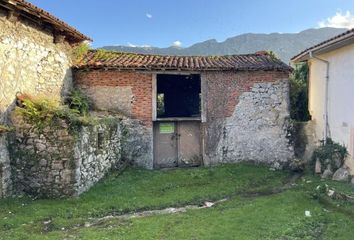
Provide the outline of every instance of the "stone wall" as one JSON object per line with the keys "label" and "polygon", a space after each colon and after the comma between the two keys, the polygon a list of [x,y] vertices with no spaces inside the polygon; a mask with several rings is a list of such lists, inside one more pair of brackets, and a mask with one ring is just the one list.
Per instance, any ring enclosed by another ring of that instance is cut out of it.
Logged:
{"label": "stone wall", "polygon": [[215,164],[219,163],[247,161],[267,164],[276,167],[281,167],[288,164],[293,158],[293,148],[290,143],[288,137],[289,101],[287,73],[277,72],[243,72],[233,73],[208,73],[201,76],[206,83],[207,90],[205,94],[206,104],[206,122],[204,126],[206,139],[204,148],[205,153],[204,160],[205,164]]}
{"label": "stone wall", "polygon": [[12,191],[11,174],[10,162],[10,158],[8,150],[7,134],[1,134],[0,132],[0,198],[5,197],[11,195]]}
{"label": "stone wall", "polygon": [[66,42],[62,43],[54,43],[54,38],[53,33],[47,30],[42,26],[38,26],[23,19],[11,21],[6,18],[7,13],[0,9],[0,122],[6,122],[7,113],[11,110],[14,102],[16,93],[21,92],[35,95],[42,94],[48,97],[59,99],[70,87],[72,83],[72,75],[70,67],[71,61],[69,55],[71,48]]}
{"label": "stone wall", "polygon": [[124,118],[122,122],[123,122],[126,132],[125,140],[122,147],[123,153],[123,158],[137,166],[149,169],[153,169],[153,131],[152,127],[148,127],[144,125],[141,121],[128,118]]}
{"label": "stone wall", "polygon": [[102,178],[104,177],[109,170],[120,167],[122,163],[122,142],[125,138],[123,131],[124,128],[120,121],[116,122],[112,122],[108,124],[100,124],[96,126],[88,127],[83,127],[79,135],[78,140],[75,146],[76,178],[76,193],[79,194],[86,191]]}
{"label": "stone wall", "polygon": [[108,111],[112,114],[120,114],[124,115],[124,124],[127,130],[128,130],[123,149],[124,153],[124,158],[134,164],[149,169],[153,169],[153,147],[152,114],[152,73],[141,73],[125,71],[103,70],[90,70],[88,71],[75,71],[74,76],[74,85],[87,94],[92,101],[94,106],[94,110],[99,111]]}
{"label": "stone wall", "polygon": [[[0,8],[0,124],[7,124],[9,120],[9,114],[12,110],[15,104],[16,94],[21,92],[33,95],[44,95],[48,98],[59,99],[69,90],[72,84],[72,78],[70,53],[73,48],[66,42],[54,43],[54,38],[53,31],[29,21],[20,16],[11,20],[7,19],[7,12]],[[0,182],[2,182],[2,196],[10,195],[10,177],[9,156],[7,148],[7,142],[4,136],[0,136],[0,170]]]}
{"label": "stone wall", "polygon": [[83,127],[76,133],[69,129],[67,125],[64,121],[60,122],[59,127],[50,127],[40,131],[34,130],[32,126],[19,122],[16,123],[16,132],[11,141],[10,153],[13,185],[17,195],[26,194],[44,197],[57,197],[77,195],[87,190],[100,179],[121,160],[121,127],[120,120],[114,120],[100,123],[94,126]]}

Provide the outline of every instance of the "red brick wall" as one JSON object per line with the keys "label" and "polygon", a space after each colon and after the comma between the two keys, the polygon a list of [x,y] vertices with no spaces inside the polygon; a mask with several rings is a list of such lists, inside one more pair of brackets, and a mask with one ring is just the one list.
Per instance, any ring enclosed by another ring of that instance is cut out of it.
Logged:
{"label": "red brick wall", "polygon": [[252,87],[255,83],[274,82],[283,79],[288,79],[289,75],[288,73],[272,71],[258,71],[256,72],[210,72],[202,74],[202,78],[206,81],[207,89],[206,98],[207,116],[208,118],[229,117],[232,115],[238,102],[238,98],[242,93],[250,91]]}
{"label": "red brick wall", "polygon": [[[251,88],[255,83],[270,82],[274,82],[281,79],[288,79],[288,73],[273,71],[258,71],[256,72],[212,72],[202,73],[202,77],[207,86],[205,100],[206,98],[207,115],[207,119],[210,120],[217,118],[227,117],[231,116],[234,111],[238,101],[238,97],[243,93],[251,90]],[[109,71],[91,70],[89,71],[79,71],[75,73],[74,79],[75,85],[97,86],[128,87],[132,87],[133,97],[131,117],[144,121],[146,124],[151,125],[152,117],[152,73],[142,73],[108,70]]]}
{"label": "red brick wall", "polygon": [[106,71],[94,70],[88,71],[79,71],[75,72],[74,80],[74,84],[77,85],[95,86],[130,87],[132,88],[133,97],[131,117],[137,119],[142,120],[146,125],[150,126],[152,123],[152,74],[147,73],[125,72],[110,70]]}

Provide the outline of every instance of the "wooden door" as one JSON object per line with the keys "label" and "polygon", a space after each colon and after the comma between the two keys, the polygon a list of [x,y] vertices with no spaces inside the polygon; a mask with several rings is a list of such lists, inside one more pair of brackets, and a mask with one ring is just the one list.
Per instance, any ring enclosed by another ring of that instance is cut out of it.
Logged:
{"label": "wooden door", "polygon": [[179,167],[198,166],[202,164],[201,145],[200,121],[181,121],[177,122],[156,122],[154,125],[154,168],[166,168]]}
{"label": "wooden door", "polygon": [[168,168],[177,167],[178,163],[177,140],[177,135],[176,131],[177,127],[175,122],[156,122],[154,125],[154,168]]}
{"label": "wooden door", "polygon": [[201,150],[201,142],[200,125],[200,121],[184,121],[178,123],[178,166],[182,167],[191,166],[197,166],[201,165],[202,161]]}

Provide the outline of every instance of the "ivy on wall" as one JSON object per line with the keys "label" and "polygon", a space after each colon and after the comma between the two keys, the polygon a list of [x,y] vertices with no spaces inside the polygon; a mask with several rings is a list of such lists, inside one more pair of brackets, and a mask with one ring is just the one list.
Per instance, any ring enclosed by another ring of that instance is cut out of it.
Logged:
{"label": "ivy on wall", "polygon": [[310,114],[308,110],[308,73],[309,69],[307,64],[297,64],[294,70],[290,77],[289,81],[290,89],[290,115],[293,120],[302,122],[310,120],[311,118]]}

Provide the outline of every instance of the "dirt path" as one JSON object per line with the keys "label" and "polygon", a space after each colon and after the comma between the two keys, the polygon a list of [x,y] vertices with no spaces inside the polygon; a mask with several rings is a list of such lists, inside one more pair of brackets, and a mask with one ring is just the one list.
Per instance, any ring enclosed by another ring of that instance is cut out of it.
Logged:
{"label": "dirt path", "polygon": [[226,202],[233,198],[237,196],[249,198],[256,197],[273,195],[278,194],[294,187],[296,181],[303,175],[296,173],[289,177],[288,182],[281,187],[272,189],[268,191],[258,192],[236,193],[231,196],[222,198],[222,199],[213,202],[209,201],[205,201],[203,205],[188,205],[181,207],[176,208],[172,207],[163,209],[151,210],[141,211],[119,215],[108,215],[101,218],[88,218],[89,221],[84,224],[84,227],[91,227],[103,224],[105,222],[112,219],[123,220],[127,220],[135,218],[139,218],[160,215],[174,214],[179,213],[183,213],[188,210],[195,209],[202,209],[215,207],[219,204]]}
{"label": "dirt path", "polygon": [[114,219],[121,220],[127,220],[135,218],[148,217],[150,216],[161,215],[173,214],[186,212],[187,210],[194,209],[201,209],[210,208],[215,206],[228,200],[228,198],[226,198],[213,202],[204,202],[203,206],[193,205],[187,205],[183,207],[176,208],[172,208],[174,207],[157,210],[150,210],[119,215],[111,215],[96,219],[89,223],[85,223],[85,227],[90,227],[94,226],[99,225],[108,220]]}

